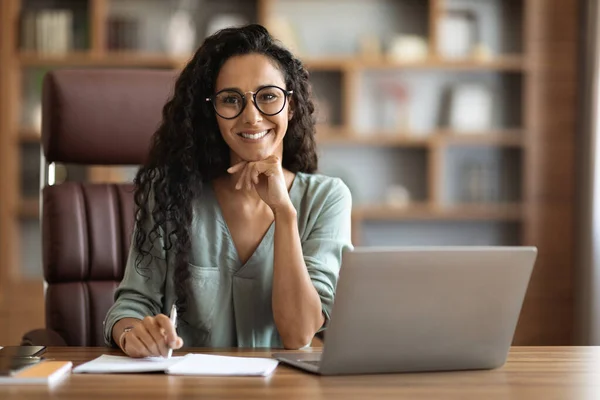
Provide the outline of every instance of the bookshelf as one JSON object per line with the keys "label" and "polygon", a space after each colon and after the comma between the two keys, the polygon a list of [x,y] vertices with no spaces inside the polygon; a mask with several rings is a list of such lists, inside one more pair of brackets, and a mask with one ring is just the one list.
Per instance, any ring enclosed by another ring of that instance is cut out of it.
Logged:
{"label": "bookshelf", "polygon": [[[573,241],[571,200],[575,190],[567,181],[573,172],[574,114],[577,7],[576,0],[373,0],[366,2],[355,0],[221,0],[208,0],[194,13],[199,42],[214,16],[239,12],[249,21],[264,23],[276,36],[284,21],[293,28],[298,53],[310,71],[321,119],[317,128],[322,172],[342,177],[354,193],[353,238],[356,244],[370,245],[384,239],[391,244],[457,243],[502,245],[525,244],[539,246],[539,258],[515,340],[516,344],[568,344],[571,339]],[[35,249],[40,243],[23,241],[39,228],[39,200],[30,194],[39,184],[35,176],[24,179],[25,171],[39,169],[39,132],[22,112],[36,97],[35,89],[26,89],[48,69],[68,67],[133,67],[177,69],[184,65],[190,55],[173,55],[160,48],[145,24],[139,25],[138,48],[112,49],[110,20],[115,15],[130,17],[138,13],[160,28],[160,18],[168,18],[171,3],[154,0],[92,0],[82,1],[6,0],[1,3],[0,80],[0,175],[3,195],[0,199],[1,235],[0,274],[17,280],[23,273],[23,250]],[[25,49],[20,44],[21,17],[29,10],[42,10],[51,3],[71,9],[84,38],[73,45],[73,50],[58,54]],[[446,101],[449,86],[474,82],[494,89],[495,109],[491,126],[466,133],[450,126]],[[478,55],[454,60],[443,55],[446,10],[474,7],[479,19],[480,41],[489,48]],[[401,82],[410,89],[410,127],[381,127],[376,87],[385,87],[386,82]],[[491,200],[465,200],[463,171],[467,157],[474,162],[496,162],[495,175],[482,175],[478,178],[506,190]],[[117,181],[127,176],[118,169],[98,168],[83,170],[67,165],[68,179]],[[425,39],[426,53],[416,58],[388,54],[395,36]],[[399,184],[410,192],[410,203],[401,206],[390,204],[388,188]],[[361,43],[372,34],[379,35],[381,46],[378,53],[366,53]],[[552,29],[559,20],[561,31]],[[21,233],[26,225],[30,233]]]}

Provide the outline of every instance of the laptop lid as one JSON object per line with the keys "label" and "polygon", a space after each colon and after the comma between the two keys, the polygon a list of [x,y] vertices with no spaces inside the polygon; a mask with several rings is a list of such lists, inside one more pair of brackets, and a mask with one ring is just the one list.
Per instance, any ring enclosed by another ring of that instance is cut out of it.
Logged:
{"label": "laptop lid", "polygon": [[380,248],[368,247],[344,253],[330,325],[326,331],[320,373],[329,374],[457,370],[494,368],[505,364],[537,253],[536,247],[446,247]]}

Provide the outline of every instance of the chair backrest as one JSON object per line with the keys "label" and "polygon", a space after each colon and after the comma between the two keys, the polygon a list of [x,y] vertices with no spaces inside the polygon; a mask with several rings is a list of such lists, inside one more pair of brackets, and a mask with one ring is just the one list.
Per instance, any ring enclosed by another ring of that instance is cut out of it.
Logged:
{"label": "chair backrest", "polygon": [[[113,303],[114,292],[122,278],[130,243],[134,218],[133,187],[132,183],[112,184],[67,182],[43,187],[42,232],[44,277],[47,283],[45,299],[46,327],[54,330],[62,336],[68,345],[83,346],[103,346],[102,323],[108,309]],[[103,69],[65,70],[50,71],[44,78],[42,108],[42,139],[45,162],[86,165],[138,165],[145,161],[151,138],[162,118],[162,109],[172,92],[176,76],[176,71]]]}

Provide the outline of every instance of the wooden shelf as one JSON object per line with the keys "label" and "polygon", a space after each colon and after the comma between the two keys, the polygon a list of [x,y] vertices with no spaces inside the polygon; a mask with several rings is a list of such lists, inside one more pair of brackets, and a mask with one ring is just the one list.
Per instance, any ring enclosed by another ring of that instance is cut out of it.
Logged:
{"label": "wooden shelf", "polygon": [[419,220],[442,221],[520,221],[522,218],[522,207],[517,204],[474,204],[450,206],[433,206],[427,203],[415,204],[404,207],[396,207],[385,205],[358,205],[353,208],[353,217],[356,219],[386,221]]}
{"label": "wooden shelf", "polygon": [[484,60],[450,60],[434,58],[412,62],[405,62],[392,60],[382,57],[375,59],[371,59],[348,56],[315,58],[311,57],[303,58],[303,62],[308,69],[315,70],[347,70],[378,69],[439,69],[462,70],[483,70],[506,71],[522,71],[527,70],[527,63],[525,58],[520,55],[506,55]]}
{"label": "wooden shelf", "polygon": [[332,57],[300,57],[305,67],[310,70],[341,70],[355,68],[357,65],[357,59],[351,56],[340,56],[338,57],[334,56]]}
{"label": "wooden shelf", "polygon": [[359,145],[380,146],[413,147],[447,146],[452,145],[469,145],[508,147],[524,147],[524,131],[518,130],[499,130],[469,133],[462,133],[445,130],[437,130],[425,133],[397,132],[375,131],[358,133],[350,129],[336,128],[324,128],[318,130],[317,139],[318,143],[324,145]]}
{"label": "wooden shelf", "polygon": [[419,137],[401,133],[395,134],[388,134],[381,132],[373,132],[361,134],[354,133],[342,134],[332,134],[328,133],[321,135],[317,135],[317,140],[319,144],[328,145],[342,145],[355,146],[359,145],[376,146],[412,147],[428,147],[431,142],[431,138],[425,137]]}
{"label": "wooden shelf", "polygon": [[524,147],[525,143],[525,131],[517,129],[509,129],[507,130],[497,130],[482,132],[463,133],[446,130],[442,130],[436,131],[435,136],[436,140],[441,144],[448,145],[482,145],[506,147]]}
{"label": "wooden shelf", "polygon": [[73,66],[92,66],[115,67],[145,67],[168,68],[181,68],[189,59],[185,57],[173,57],[163,54],[144,53],[132,52],[110,52],[102,54],[94,54],[89,52],[71,53],[60,55],[43,54],[32,52],[21,52],[19,55],[19,60],[22,66],[26,67]]}
{"label": "wooden shelf", "polygon": [[[445,69],[468,70],[494,70],[521,71],[526,69],[526,63],[524,58],[520,56],[502,56],[485,61],[475,60],[451,60],[431,59],[414,62],[402,62],[384,59],[366,59],[349,56],[342,56],[338,57],[308,57],[302,60],[309,70],[329,70],[333,71],[342,70],[381,69]],[[78,52],[57,55],[32,52],[20,52],[19,59],[22,66],[29,67],[64,66],[104,66],[182,68],[191,57],[175,57],[165,54],[128,51],[130,52],[108,52],[104,53]]]}
{"label": "wooden shelf", "polygon": [[511,56],[501,56],[493,58],[489,60],[457,60],[437,59],[433,58],[428,60],[413,62],[402,62],[384,59],[378,60],[363,60],[359,63],[361,68],[378,69],[395,69],[399,68],[414,69],[446,69],[469,70],[496,70],[521,71],[526,69],[526,63],[524,57],[517,55]]}
{"label": "wooden shelf", "polygon": [[39,218],[39,199],[35,198],[27,199],[21,199],[19,203],[19,207],[18,212],[20,217],[26,219],[34,219]]}
{"label": "wooden shelf", "polygon": [[18,138],[20,143],[40,143],[41,139],[41,135],[38,129],[34,128],[25,127],[19,129],[19,133]]}

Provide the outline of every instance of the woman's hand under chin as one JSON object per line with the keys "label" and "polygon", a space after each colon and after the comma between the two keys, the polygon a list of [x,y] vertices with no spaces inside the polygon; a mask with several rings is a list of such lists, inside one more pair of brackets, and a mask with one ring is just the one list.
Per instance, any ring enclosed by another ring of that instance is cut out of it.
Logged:
{"label": "woman's hand under chin", "polygon": [[253,187],[260,197],[271,209],[275,213],[281,210],[294,209],[290,199],[284,173],[281,165],[281,161],[278,156],[272,155],[263,160],[251,162],[244,161],[234,165],[227,170],[231,175],[241,171],[240,176],[236,185],[237,190],[245,189],[250,191]]}

